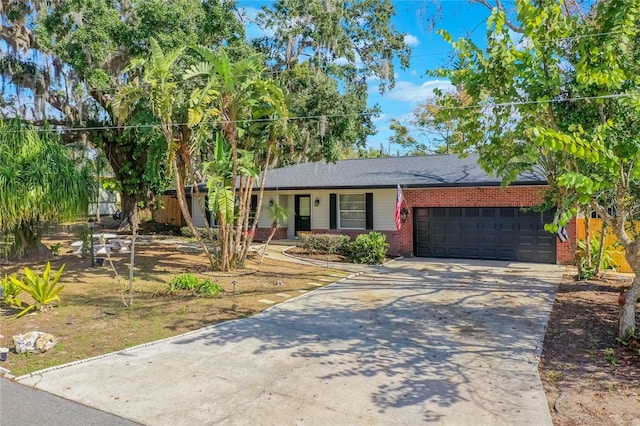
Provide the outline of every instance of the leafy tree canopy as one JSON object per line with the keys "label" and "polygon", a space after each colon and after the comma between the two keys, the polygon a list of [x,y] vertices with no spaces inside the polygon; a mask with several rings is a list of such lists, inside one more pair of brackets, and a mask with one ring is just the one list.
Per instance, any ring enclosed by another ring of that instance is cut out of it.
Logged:
{"label": "leafy tree canopy", "polygon": [[297,129],[297,154],[288,157],[286,163],[325,159],[333,161],[341,157],[351,147],[364,147],[367,136],[376,133],[371,118],[378,113],[378,108],[367,108],[368,81],[377,79],[381,92],[394,85],[394,59],[398,58],[402,67],[409,65],[410,48],[404,43],[404,34],[397,31],[390,21],[396,11],[390,0],[360,0],[356,1],[314,0],[303,2],[292,0],[280,0],[263,8],[255,21],[270,34],[254,41],[255,48],[265,53],[271,69],[289,93],[289,107],[293,124]]}
{"label": "leafy tree canopy", "polygon": [[4,54],[0,60],[0,75],[4,89],[2,97],[4,107],[0,109],[4,116],[20,116],[35,123],[47,122],[80,129],[64,131],[65,140],[88,140],[104,151],[122,188],[124,219],[136,226],[138,204],[149,199],[150,194],[165,184],[163,168],[166,147],[159,131],[152,126],[157,123],[150,113],[142,107],[130,115],[126,124],[135,127],[124,129],[119,127],[111,107],[115,94],[133,76],[123,71],[133,57],[149,55],[149,37],[154,36],[161,47],[169,49],[196,43],[212,46],[227,44],[230,50],[241,56],[248,48],[243,39],[243,28],[235,16],[232,2],[221,1],[167,0],[70,0],[60,1],[18,0],[0,5],[2,49]]}
{"label": "leafy tree canopy", "polygon": [[68,220],[79,214],[86,214],[89,202],[94,188],[89,169],[81,166],[69,156],[69,152],[61,144],[58,137],[48,131],[40,132],[27,124],[17,120],[8,122],[0,121],[0,232],[13,235],[14,239],[12,254],[19,256],[31,250],[38,250],[42,233],[49,223],[59,220]]}

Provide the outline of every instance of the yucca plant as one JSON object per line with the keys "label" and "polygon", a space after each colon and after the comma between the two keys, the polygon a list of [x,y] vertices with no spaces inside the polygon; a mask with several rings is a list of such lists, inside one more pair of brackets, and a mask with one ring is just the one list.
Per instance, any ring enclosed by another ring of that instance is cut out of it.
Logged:
{"label": "yucca plant", "polygon": [[16,315],[16,319],[36,308],[41,310],[55,302],[60,302],[59,294],[65,286],[57,284],[65,267],[64,263],[61,267],[51,279],[51,271],[50,262],[48,262],[41,278],[33,272],[27,267],[24,268],[25,278],[21,280],[14,276],[10,277],[11,282],[20,288],[34,299],[34,303],[28,306]]}

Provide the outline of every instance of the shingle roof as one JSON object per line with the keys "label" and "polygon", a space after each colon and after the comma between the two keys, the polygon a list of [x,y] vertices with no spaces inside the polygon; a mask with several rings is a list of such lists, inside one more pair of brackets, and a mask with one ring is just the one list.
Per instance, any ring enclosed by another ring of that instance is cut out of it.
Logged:
{"label": "shingle roof", "polygon": [[[404,187],[440,187],[463,186],[498,186],[502,181],[498,178],[487,174],[477,163],[478,155],[472,154],[462,159],[456,155],[444,155],[341,160],[335,163],[304,163],[267,171],[265,189],[310,189],[333,188],[371,188],[394,187],[398,184]],[[546,180],[541,174],[526,173],[519,176],[514,185],[537,185],[546,184]]]}

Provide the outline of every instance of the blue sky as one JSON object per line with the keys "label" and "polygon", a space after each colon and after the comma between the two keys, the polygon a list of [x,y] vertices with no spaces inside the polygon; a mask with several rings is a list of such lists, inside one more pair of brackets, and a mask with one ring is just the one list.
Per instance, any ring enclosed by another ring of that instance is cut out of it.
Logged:
{"label": "blue sky", "polygon": [[[395,1],[397,15],[393,21],[398,31],[406,33],[405,40],[412,48],[411,64],[407,70],[403,70],[396,64],[395,74],[396,82],[395,88],[381,96],[376,88],[372,87],[369,92],[369,103],[381,105],[382,114],[375,122],[378,130],[377,134],[369,138],[368,145],[378,149],[381,144],[394,155],[399,148],[387,141],[392,133],[389,129],[390,119],[396,119],[408,126],[411,113],[419,102],[433,96],[433,88],[452,88],[448,81],[429,76],[426,72],[438,67],[446,66],[451,59],[452,47],[435,32],[427,29],[428,24],[423,16],[426,12],[419,9],[426,2],[420,1]],[[447,30],[455,40],[461,37],[483,38],[486,32],[486,20],[489,15],[489,10],[482,6],[469,4],[465,1],[445,1],[441,3],[442,7],[441,18],[434,28]],[[413,134],[417,138],[424,138],[424,135]]]}
{"label": "blue sky", "polygon": [[[398,145],[389,144],[388,138],[392,133],[389,129],[390,119],[396,119],[408,126],[411,113],[419,102],[432,96],[434,88],[446,89],[451,87],[448,81],[428,76],[427,71],[447,64],[452,52],[451,47],[434,31],[427,30],[430,10],[424,9],[429,2],[422,0],[394,1],[396,12],[393,23],[398,31],[406,34],[405,42],[412,47],[411,65],[408,69],[402,71],[398,63],[394,63],[396,84],[394,88],[380,96],[376,82],[372,81],[369,90],[369,105],[380,105],[381,113],[375,120],[378,133],[368,139],[368,146],[378,149],[382,145],[394,155],[399,149]],[[464,0],[441,0],[441,17],[434,29],[446,29],[455,40],[461,37],[483,38],[486,32],[486,20],[490,11],[483,6],[470,4]],[[238,2],[239,7],[246,8],[250,17],[265,1],[245,1]],[[249,37],[258,35],[258,28],[246,28]],[[424,138],[424,135],[414,134],[418,138]]]}

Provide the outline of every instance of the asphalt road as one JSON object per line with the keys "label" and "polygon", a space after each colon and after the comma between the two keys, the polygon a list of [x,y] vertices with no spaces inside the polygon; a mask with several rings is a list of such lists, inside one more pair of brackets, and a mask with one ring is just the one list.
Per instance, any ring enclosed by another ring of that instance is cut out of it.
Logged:
{"label": "asphalt road", "polygon": [[47,392],[16,383],[0,377],[0,426],[23,426],[27,425],[34,426],[40,425],[53,426],[88,426],[92,425],[109,426],[126,426],[138,424],[106,412],[88,407],[82,404],[59,397]]}

